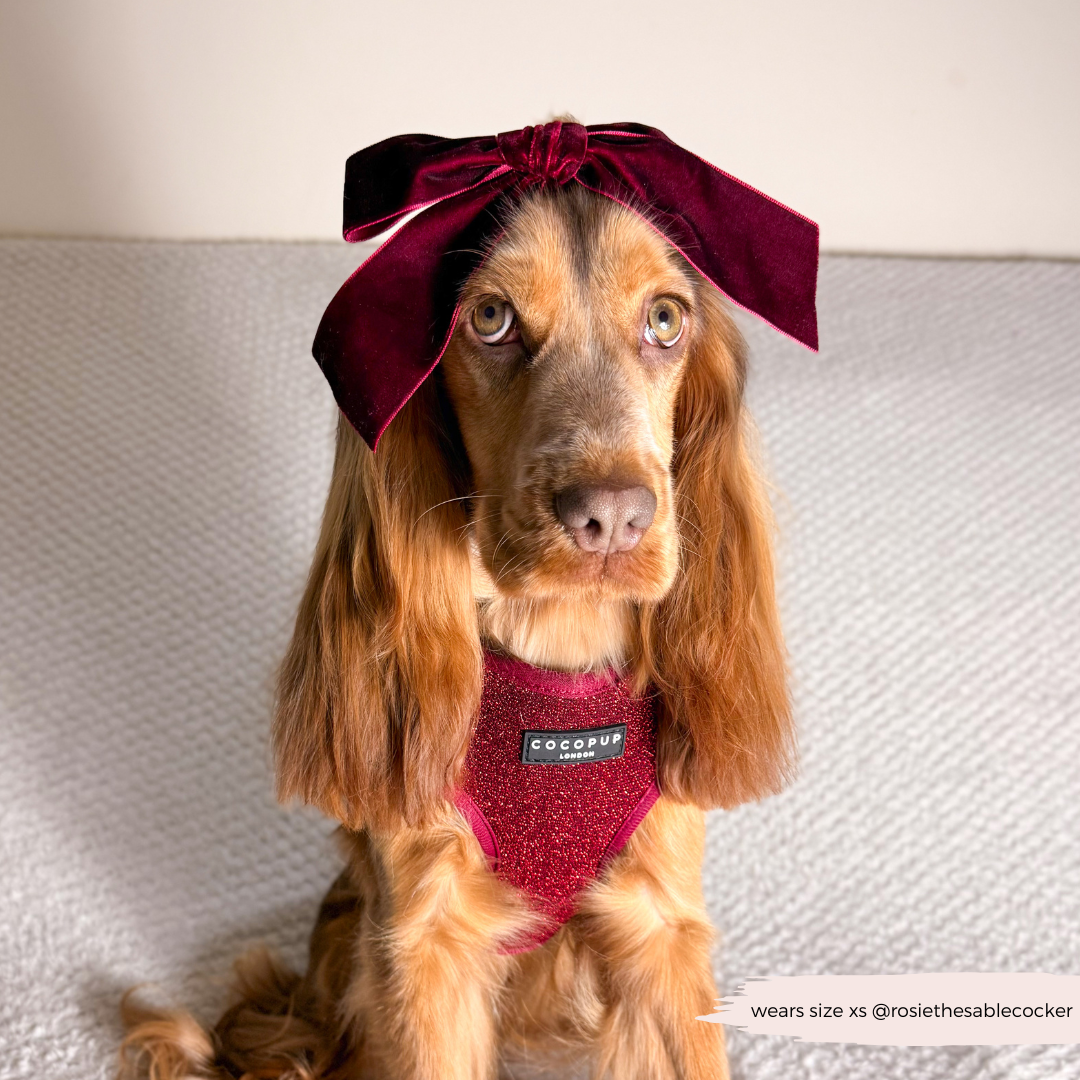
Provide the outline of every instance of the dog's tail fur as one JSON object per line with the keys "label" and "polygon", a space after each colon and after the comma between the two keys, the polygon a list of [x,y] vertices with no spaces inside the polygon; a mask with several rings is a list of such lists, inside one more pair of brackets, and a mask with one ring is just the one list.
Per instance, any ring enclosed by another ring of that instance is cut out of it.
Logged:
{"label": "dog's tail fur", "polygon": [[327,1027],[336,1013],[333,1003],[349,974],[341,968],[351,955],[351,949],[342,943],[355,929],[360,913],[360,899],[347,883],[343,874],[323,903],[312,939],[309,972],[303,977],[287,969],[263,947],[247,953],[235,965],[234,1002],[210,1031],[187,1011],[154,1008],[141,1004],[130,990],[121,1004],[121,1015],[128,1032],[121,1045],[119,1080],[332,1080],[348,1049],[345,1032]]}

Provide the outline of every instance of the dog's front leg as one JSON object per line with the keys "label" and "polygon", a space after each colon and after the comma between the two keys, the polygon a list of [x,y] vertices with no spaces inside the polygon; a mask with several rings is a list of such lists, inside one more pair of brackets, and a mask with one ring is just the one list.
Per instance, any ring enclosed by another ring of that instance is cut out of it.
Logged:
{"label": "dog's front leg", "polygon": [[353,873],[369,882],[371,918],[360,931],[353,982],[346,1002],[357,1077],[385,1080],[485,1080],[496,1075],[495,1002],[504,979],[507,959],[497,952],[500,938],[511,938],[521,922],[521,907],[490,872],[475,838],[457,812],[448,807],[444,819],[430,827],[356,838]]}
{"label": "dog's front leg", "polygon": [[595,1080],[725,1080],[729,1077],[722,1027],[695,1019],[713,1010],[716,994],[710,959],[713,931],[704,906],[700,875],[704,844],[704,821],[702,811],[661,798],[582,904],[582,933],[604,960],[606,1010],[600,1032]]}

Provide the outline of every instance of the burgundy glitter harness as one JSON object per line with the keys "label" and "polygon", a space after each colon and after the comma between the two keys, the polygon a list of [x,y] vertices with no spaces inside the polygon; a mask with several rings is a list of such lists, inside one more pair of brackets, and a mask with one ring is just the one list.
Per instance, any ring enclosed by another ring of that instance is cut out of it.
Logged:
{"label": "burgundy glitter harness", "polygon": [[659,796],[655,770],[655,723],[652,698],[633,698],[624,682],[595,674],[575,675],[539,669],[525,663],[487,653],[481,705],[456,801],[499,876],[529,895],[534,908],[548,919],[542,931],[522,948],[532,948],[546,940],[574,913],[577,896],[621,850]]}

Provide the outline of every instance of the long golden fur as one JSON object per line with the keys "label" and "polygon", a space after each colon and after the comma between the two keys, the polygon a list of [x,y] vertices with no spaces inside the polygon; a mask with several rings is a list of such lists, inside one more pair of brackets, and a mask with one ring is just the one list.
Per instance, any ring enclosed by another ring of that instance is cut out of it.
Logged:
{"label": "long golden fur", "polygon": [[[794,759],[783,653],[775,605],[768,504],[748,446],[744,346],[718,295],[639,216],[578,188],[535,192],[518,201],[483,264],[464,286],[459,324],[439,368],[391,423],[374,455],[342,420],[322,532],[280,680],[274,733],[279,797],[313,804],[340,822],[347,867],[323,904],[304,977],[285,972],[263,954],[241,962],[236,1003],[209,1033],[185,1015],[126,1005],[130,1030],[122,1050],[123,1076],[418,1080],[485,1080],[517,1060],[553,1055],[588,1061],[597,1080],[716,1080],[727,1075],[721,1027],[695,1021],[716,999],[709,956],[712,937],[700,886],[705,810],[759,798],[781,788]],[[492,874],[470,829],[451,801],[480,697],[485,644],[541,666],[573,671],[623,665],[639,691],[658,690],[658,777],[663,796],[554,938],[531,952],[508,956],[498,950],[532,918],[523,899]],[[552,508],[553,493],[571,483],[611,481],[646,485],[656,496],[655,517],[634,548],[601,556],[579,549]],[[512,305],[521,341],[494,347],[480,341],[467,313],[492,295]],[[684,334],[670,350],[642,338],[646,312],[658,295],[676,301],[685,315]]]}

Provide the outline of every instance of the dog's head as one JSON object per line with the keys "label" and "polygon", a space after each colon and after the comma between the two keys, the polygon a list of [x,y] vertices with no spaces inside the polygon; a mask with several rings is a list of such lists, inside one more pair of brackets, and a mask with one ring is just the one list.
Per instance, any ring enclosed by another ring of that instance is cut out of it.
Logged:
{"label": "dog's head", "polygon": [[460,325],[443,360],[446,383],[467,452],[476,498],[472,532],[480,566],[491,575],[497,594],[531,600],[577,597],[591,602],[660,601],[673,584],[680,555],[672,467],[676,399],[698,330],[698,287],[682,259],[635,215],[577,188],[534,195],[515,210],[500,241],[463,291]]}
{"label": "dog's head", "polygon": [[774,603],[768,505],[746,447],[743,345],[717,293],[637,214],[577,186],[531,192],[506,212],[499,237],[462,290],[457,327],[438,369],[395,418],[373,455],[343,420],[322,535],[281,680],[275,731],[280,794],[303,798],[350,825],[421,821],[452,790],[468,741],[482,683],[482,640],[487,639],[532,662],[570,668],[625,663],[640,691],[651,685],[659,694],[658,760],[661,789],[674,797],[727,807],[778,789],[790,764],[792,745],[782,647]]}

